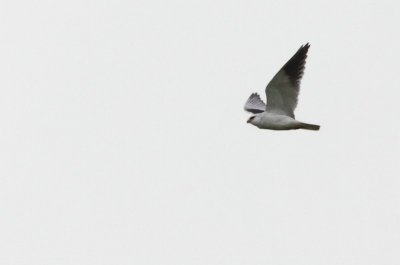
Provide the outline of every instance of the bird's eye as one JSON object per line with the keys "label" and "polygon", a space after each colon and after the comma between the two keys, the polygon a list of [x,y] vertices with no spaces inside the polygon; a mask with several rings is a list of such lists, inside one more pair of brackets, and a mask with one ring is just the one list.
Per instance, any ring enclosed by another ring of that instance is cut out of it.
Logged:
{"label": "bird's eye", "polygon": [[255,118],[255,116],[253,116],[248,119],[251,120]]}

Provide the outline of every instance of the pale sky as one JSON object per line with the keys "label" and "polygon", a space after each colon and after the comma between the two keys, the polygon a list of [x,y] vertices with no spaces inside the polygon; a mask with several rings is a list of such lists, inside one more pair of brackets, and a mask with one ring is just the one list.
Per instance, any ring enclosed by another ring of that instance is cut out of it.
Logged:
{"label": "pale sky", "polygon": [[[25,1],[0,2],[0,219],[0,264],[14,265],[261,265],[354,265],[400,265],[400,164],[399,116],[400,8],[398,1],[79,1]],[[320,131],[297,131],[279,132],[259,129],[246,123],[249,114],[243,112],[243,105],[252,91],[264,96],[265,85],[298,48],[307,42],[311,43],[296,113],[298,120],[322,125]]]}

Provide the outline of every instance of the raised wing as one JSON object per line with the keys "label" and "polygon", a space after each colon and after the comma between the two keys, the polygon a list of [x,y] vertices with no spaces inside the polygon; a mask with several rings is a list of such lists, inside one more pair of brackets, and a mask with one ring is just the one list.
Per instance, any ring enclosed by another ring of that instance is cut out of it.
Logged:
{"label": "raised wing", "polygon": [[244,108],[247,111],[255,114],[258,113],[264,112],[266,108],[266,106],[265,104],[257,93],[252,93],[246,102]]}
{"label": "raised wing", "polygon": [[310,46],[308,43],[305,45],[300,47],[298,51],[293,56],[280,70],[269,83],[266,88],[267,103],[266,110],[274,113],[286,115],[294,118],[294,111],[297,105],[301,79],[303,75],[308,51]]}

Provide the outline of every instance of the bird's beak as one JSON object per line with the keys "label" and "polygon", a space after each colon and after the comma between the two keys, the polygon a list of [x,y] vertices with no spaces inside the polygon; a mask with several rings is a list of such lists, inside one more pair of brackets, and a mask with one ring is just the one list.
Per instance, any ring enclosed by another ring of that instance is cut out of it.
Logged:
{"label": "bird's beak", "polygon": [[247,121],[247,123],[250,123],[250,117]]}

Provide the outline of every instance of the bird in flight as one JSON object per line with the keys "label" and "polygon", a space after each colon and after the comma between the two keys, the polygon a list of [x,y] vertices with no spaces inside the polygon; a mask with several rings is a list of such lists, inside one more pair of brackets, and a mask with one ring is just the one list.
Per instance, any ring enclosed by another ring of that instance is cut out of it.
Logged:
{"label": "bird in flight", "polygon": [[319,130],[320,126],[301,122],[295,119],[294,111],[297,105],[301,79],[304,72],[307,55],[310,46],[308,42],[307,44],[301,46],[297,52],[292,57],[277,73],[268,84],[265,90],[267,99],[267,104],[265,104],[257,93],[251,94],[244,106],[245,110],[254,114],[246,121],[249,123],[261,129],[280,130],[306,129],[309,130]]}

